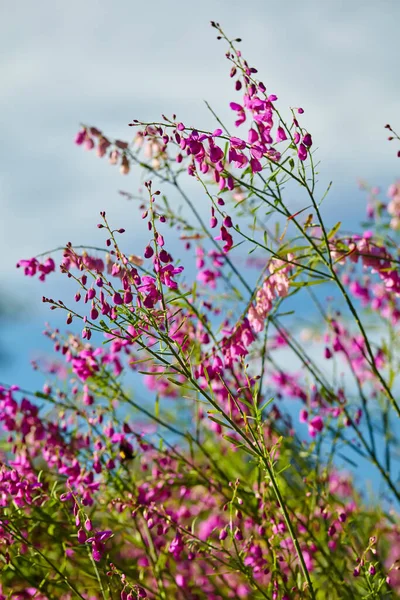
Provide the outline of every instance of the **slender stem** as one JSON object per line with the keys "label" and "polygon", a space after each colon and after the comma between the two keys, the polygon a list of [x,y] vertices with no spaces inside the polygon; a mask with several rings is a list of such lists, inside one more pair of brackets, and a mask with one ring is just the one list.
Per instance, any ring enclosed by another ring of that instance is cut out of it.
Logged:
{"label": "slender stem", "polygon": [[263,461],[279,504],[288,530],[296,551],[297,555],[299,559],[302,571],[309,588],[310,594],[313,600],[316,598],[312,582],[302,551],[292,524],[286,504],[281,493],[268,457],[263,457]]}

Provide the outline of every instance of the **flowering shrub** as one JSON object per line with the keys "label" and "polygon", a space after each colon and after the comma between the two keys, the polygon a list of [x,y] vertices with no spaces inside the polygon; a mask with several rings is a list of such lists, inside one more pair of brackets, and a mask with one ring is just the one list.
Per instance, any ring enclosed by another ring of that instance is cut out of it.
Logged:
{"label": "flowering shrub", "polygon": [[[149,238],[146,247],[123,243],[125,229],[113,226],[102,211],[98,234],[105,239],[104,250],[66,245],[58,267],[76,289],[74,305],[44,297],[52,310],[65,311],[68,331],[46,329],[58,359],[36,367],[47,373],[43,390],[32,394],[13,386],[0,388],[3,457],[0,471],[2,598],[133,599],[225,600],[230,598],[317,599],[400,598],[400,542],[397,423],[400,413],[398,393],[399,257],[395,234],[399,227],[400,186],[395,183],[388,191],[389,204],[381,202],[377,189],[368,190],[368,225],[359,234],[342,233],[340,222],[329,229],[320,215],[325,194],[317,187],[313,141],[301,107],[290,107],[289,118],[283,118],[277,96],[264,85],[238,49],[239,40],[229,40],[217,23],[211,23],[225,44],[236,97],[231,103],[236,135],[215,116],[218,128],[211,132],[186,126],[174,115],[156,123],[131,122],[136,134],[132,143],[112,139],[93,126],[84,125],[75,138],[76,144],[107,158],[125,175],[141,168],[146,176],[138,203]],[[55,255],[19,261],[26,275],[44,279],[56,269]],[[359,461],[380,479],[382,492],[369,499],[356,477]],[[303,194],[305,208],[294,213],[286,187],[296,186],[298,197]],[[201,206],[185,191],[185,177],[196,181],[202,194]],[[188,210],[182,213],[173,201],[178,197]],[[270,217],[278,219],[275,229],[269,228]],[[305,316],[311,326],[300,328]],[[187,266],[195,258],[195,271]]]}

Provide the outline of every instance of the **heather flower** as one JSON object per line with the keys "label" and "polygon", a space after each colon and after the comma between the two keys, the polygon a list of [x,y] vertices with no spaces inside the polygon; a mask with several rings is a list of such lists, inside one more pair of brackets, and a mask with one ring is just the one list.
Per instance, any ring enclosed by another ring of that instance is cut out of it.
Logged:
{"label": "heather flower", "polygon": [[230,251],[230,250],[233,246],[233,239],[231,235],[227,230],[225,226],[221,226],[220,231],[220,235],[214,238],[216,240],[221,240],[225,243],[223,247],[223,251],[226,253]]}
{"label": "heather flower", "polygon": [[111,530],[100,531],[95,533],[95,535],[87,539],[85,543],[90,543],[92,547],[92,552],[93,558],[96,562],[100,561],[106,549],[104,542],[110,538],[113,534]]}
{"label": "heather flower", "polygon": [[85,129],[81,129],[76,135],[75,139],[75,143],[78,145],[82,145],[85,140],[87,134]]}
{"label": "heather flower", "polygon": [[279,126],[277,129],[276,140],[277,143],[280,142],[287,140],[287,137],[283,127]]}
{"label": "heather flower", "polygon": [[301,143],[298,148],[298,156],[301,161],[305,161],[307,157],[307,149],[304,143]]}
{"label": "heather flower", "polygon": [[23,267],[25,276],[33,276],[37,274],[35,273],[40,273],[39,280],[44,282],[47,275],[55,271],[55,264],[53,259],[49,258],[44,261],[44,263],[40,263],[36,258],[33,258],[28,260],[21,260],[16,264],[17,268]]}
{"label": "heather flower", "polygon": [[233,102],[230,103],[230,108],[237,113],[237,118],[235,122],[235,126],[239,126],[243,123],[245,122],[246,118],[245,110],[244,109],[240,104]]}

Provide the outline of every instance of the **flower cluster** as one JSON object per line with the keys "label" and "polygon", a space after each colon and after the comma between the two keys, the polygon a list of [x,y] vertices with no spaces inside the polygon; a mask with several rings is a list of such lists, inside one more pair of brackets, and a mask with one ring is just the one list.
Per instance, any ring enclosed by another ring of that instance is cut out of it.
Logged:
{"label": "flower cluster", "polygon": [[273,307],[273,300],[277,297],[283,298],[287,296],[290,284],[288,274],[289,276],[293,259],[293,255],[288,254],[286,261],[275,259],[271,260],[268,267],[270,274],[264,281],[262,286],[258,290],[256,294],[256,302],[249,308],[248,318],[253,330],[257,333],[261,332],[264,328],[265,320]]}

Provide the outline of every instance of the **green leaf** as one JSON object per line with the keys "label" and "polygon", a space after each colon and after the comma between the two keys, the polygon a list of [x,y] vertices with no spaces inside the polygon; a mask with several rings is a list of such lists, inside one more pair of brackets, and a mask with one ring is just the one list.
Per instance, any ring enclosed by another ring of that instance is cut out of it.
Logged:
{"label": "green leaf", "polygon": [[272,396],[270,399],[263,403],[259,409],[258,409],[260,413],[275,400],[274,399]]}
{"label": "green leaf", "polygon": [[223,438],[230,442],[233,445],[237,448],[242,450],[255,457],[259,458],[258,454],[250,448],[239,442],[234,438],[228,435],[224,435]]}
{"label": "green leaf", "polygon": [[240,448],[242,445],[243,444],[234,438],[228,435],[223,435],[223,438],[228,441],[233,445],[238,448]]}
{"label": "green leaf", "polygon": [[328,240],[329,239],[333,238],[339,229],[341,225],[341,224],[340,220],[329,232],[327,235]]}
{"label": "green leaf", "polygon": [[[239,402],[245,404],[249,409],[253,410],[254,408],[254,404],[241,397],[237,399],[236,402]],[[248,418],[250,418],[249,415]]]}
{"label": "green leaf", "polygon": [[291,465],[289,464],[285,465],[287,466],[283,466],[280,470],[275,473],[277,477],[279,475],[280,475],[285,471],[291,467]]}
{"label": "green leaf", "polygon": [[316,280],[310,280],[305,282],[297,281],[291,281],[290,284],[291,287],[297,287],[297,288],[309,286],[313,285],[317,285],[328,282],[327,281],[327,279],[320,279]]}
{"label": "green leaf", "polygon": [[208,418],[214,422],[215,422],[221,426],[225,428],[231,429],[232,431],[232,427],[225,422],[221,420],[216,418],[217,417],[210,416],[208,413]]}
{"label": "green leaf", "polygon": [[167,377],[167,380],[171,382],[173,384],[178,386],[182,386],[186,385],[186,383],[169,377]]}

